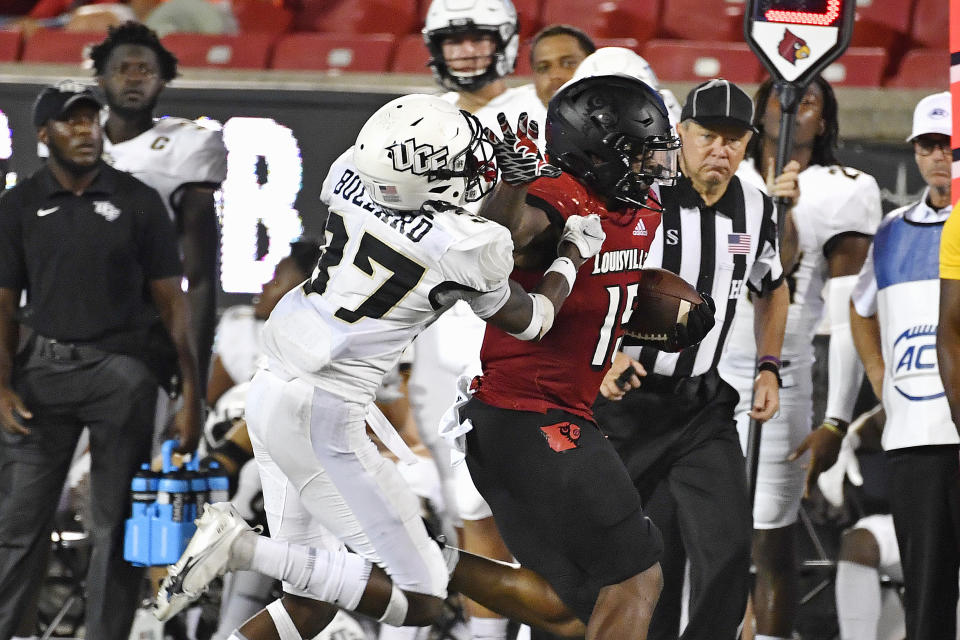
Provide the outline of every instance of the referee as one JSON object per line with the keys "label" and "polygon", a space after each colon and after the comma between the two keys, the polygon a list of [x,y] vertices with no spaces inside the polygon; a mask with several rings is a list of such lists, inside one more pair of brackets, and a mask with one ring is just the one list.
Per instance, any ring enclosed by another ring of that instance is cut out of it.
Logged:
{"label": "referee", "polygon": [[[677,638],[685,552],[690,561],[691,603],[684,639],[733,639],[742,619],[748,590],[752,522],[743,455],[734,421],[738,393],[719,376],[716,368],[732,324],[737,301],[751,291],[755,298],[757,351],[760,357],[752,416],[761,422],[772,417],[778,407],[779,360],[789,300],[776,242],[776,217],[772,200],[734,175],[754,131],[752,126],[753,104],[748,95],[732,83],[718,78],[700,85],[689,92],[678,129],[682,141],[681,164],[683,176],[675,187],[662,187],[663,220],[645,265],[671,270],[714,298],[718,322],[702,342],[677,354],[626,344],[605,379],[594,413],[626,465],[640,493],[647,513],[663,533],[665,550],[662,562],[665,584],[650,627],[650,639]],[[773,194],[797,198],[797,171],[790,165],[771,190]],[[621,391],[613,381],[631,364],[637,372]]]}

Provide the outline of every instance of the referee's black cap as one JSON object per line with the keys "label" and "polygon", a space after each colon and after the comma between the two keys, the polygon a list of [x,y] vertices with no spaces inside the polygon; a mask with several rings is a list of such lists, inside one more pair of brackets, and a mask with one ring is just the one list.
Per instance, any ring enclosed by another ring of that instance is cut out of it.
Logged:
{"label": "referee's black cap", "polygon": [[750,96],[735,84],[721,78],[707,81],[694,88],[689,92],[681,113],[681,121],[692,119],[703,125],[720,124],[734,125],[752,131],[757,131],[753,124],[754,106]]}
{"label": "referee's black cap", "polygon": [[102,103],[88,87],[72,81],[64,81],[56,85],[47,87],[37,96],[33,109],[33,120],[35,127],[42,127],[48,120],[61,118],[71,107],[79,103],[84,102],[91,104],[98,110],[102,108]]}

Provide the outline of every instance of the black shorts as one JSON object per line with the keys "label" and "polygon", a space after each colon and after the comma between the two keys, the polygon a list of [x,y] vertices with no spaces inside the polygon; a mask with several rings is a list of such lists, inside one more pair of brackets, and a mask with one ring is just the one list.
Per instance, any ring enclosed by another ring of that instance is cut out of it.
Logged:
{"label": "black shorts", "polygon": [[471,419],[474,428],[467,435],[467,464],[477,488],[491,507],[502,537],[516,559],[548,580],[568,607],[585,623],[589,618],[601,588],[621,582],[655,565],[664,547],[658,530],[642,511],[639,496],[617,453],[592,422],[559,410],[550,410],[546,414],[500,409],[473,399],[460,411],[461,419]]}

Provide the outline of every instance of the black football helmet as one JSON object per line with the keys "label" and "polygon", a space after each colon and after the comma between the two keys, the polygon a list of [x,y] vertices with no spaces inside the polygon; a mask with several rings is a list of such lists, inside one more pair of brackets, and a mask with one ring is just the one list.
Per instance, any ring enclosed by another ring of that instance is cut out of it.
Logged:
{"label": "black football helmet", "polygon": [[626,75],[603,75],[583,78],[562,87],[549,102],[546,123],[546,150],[549,161],[580,180],[607,199],[612,208],[635,207],[653,208],[648,205],[649,189],[654,184],[670,185],[676,182],[680,141],[671,128],[666,107],[660,95],[644,82]]}

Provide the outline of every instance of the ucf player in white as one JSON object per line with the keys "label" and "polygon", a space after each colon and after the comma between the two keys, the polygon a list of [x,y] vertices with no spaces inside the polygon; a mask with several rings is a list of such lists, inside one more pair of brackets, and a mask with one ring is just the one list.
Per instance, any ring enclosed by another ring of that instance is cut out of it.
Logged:
{"label": "ucf player in white", "polygon": [[97,80],[105,95],[108,109],[104,125],[104,159],[115,167],[132,174],[159,192],[178,231],[188,283],[188,294],[202,380],[206,380],[216,322],[216,294],[218,287],[217,257],[219,250],[219,234],[213,194],[226,176],[226,149],[218,126],[203,126],[194,121],[172,117],[154,119],[153,111],[160,93],[177,74],[177,60],[161,43],[153,31],[137,22],[127,22],[110,30],[106,39],[91,50]]}
{"label": "ucf player in white", "polygon": [[[851,418],[863,371],[853,345],[849,325],[848,300],[882,214],[879,189],[874,177],[839,164],[834,155],[838,138],[837,103],[829,83],[818,77],[808,88],[798,108],[792,160],[800,163],[799,186],[800,196],[788,218],[782,255],[791,297],[783,349],[781,405],[779,414],[763,425],[755,496],[753,559],[757,572],[753,601],[758,639],[792,637],[798,602],[792,523],[796,521],[802,495],[809,490],[810,474],[805,482],[799,454],[811,449],[810,471],[828,469],[836,458],[844,431]],[[741,441],[745,448],[756,354],[753,335],[753,304],[739,305],[729,344],[720,366],[721,375],[740,391],[737,418]],[[779,103],[769,81],[760,86],[756,98],[757,146],[738,171],[739,176],[765,191],[765,176],[772,176],[779,131]],[[821,293],[826,283],[830,327],[829,388],[825,422],[811,433],[813,338],[826,306]]]}
{"label": "ucf player in white", "polygon": [[[156,614],[166,620],[201,594],[210,580],[228,569],[253,569],[284,581],[285,596],[252,618],[230,637],[237,640],[312,638],[331,620],[338,607],[361,612],[391,625],[428,625],[439,615],[448,579],[447,564],[420,520],[418,502],[391,462],[382,457],[364,430],[364,417],[382,378],[417,334],[457,300],[465,300],[479,316],[524,340],[539,339],[550,327],[555,313],[571,289],[578,266],[599,250],[604,236],[597,216],[572,217],[565,227],[556,260],[532,294],[508,280],[513,264],[510,231],[459,208],[464,200],[481,197],[496,179],[477,120],[435,96],[410,95],[392,101],[373,114],[360,132],[354,148],[334,163],[323,191],[330,207],[325,250],[312,278],[283,297],[264,326],[264,343],[268,364],[252,380],[246,416],[261,475],[272,539],[253,534],[228,502],[207,507],[191,543],[159,591]],[[528,181],[547,171],[538,154],[516,152],[529,158]]]}

